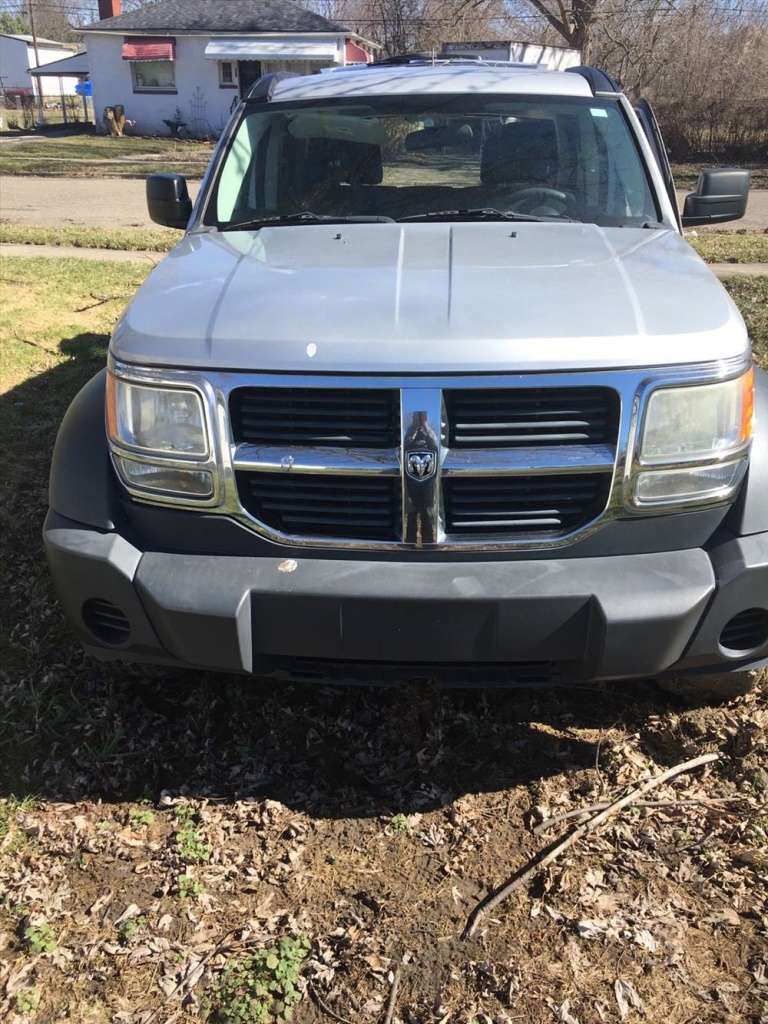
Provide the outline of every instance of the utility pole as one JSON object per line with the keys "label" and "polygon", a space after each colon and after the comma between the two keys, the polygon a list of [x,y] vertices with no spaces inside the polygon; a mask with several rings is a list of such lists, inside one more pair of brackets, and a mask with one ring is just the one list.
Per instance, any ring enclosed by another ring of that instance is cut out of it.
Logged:
{"label": "utility pole", "polygon": [[[40,63],[37,38],[34,17],[34,0],[29,0],[28,5],[29,15],[35,58],[35,64],[36,68],[40,68]],[[36,92],[38,113],[38,124],[43,124],[43,113],[41,89],[41,84],[39,76],[32,76],[36,84],[34,87]]]}

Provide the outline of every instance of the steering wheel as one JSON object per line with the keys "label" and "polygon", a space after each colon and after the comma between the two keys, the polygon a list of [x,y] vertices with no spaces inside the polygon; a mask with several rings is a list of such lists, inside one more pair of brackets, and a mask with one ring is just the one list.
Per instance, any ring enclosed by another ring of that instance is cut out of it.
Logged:
{"label": "steering wheel", "polygon": [[[532,186],[523,188],[511,194],[508,201],[510,209],[522,214],[531,213],[546,216],[563,216],[574,198],[572,194],[550,186]],[[546,212],[552,209],[552,213]]]}

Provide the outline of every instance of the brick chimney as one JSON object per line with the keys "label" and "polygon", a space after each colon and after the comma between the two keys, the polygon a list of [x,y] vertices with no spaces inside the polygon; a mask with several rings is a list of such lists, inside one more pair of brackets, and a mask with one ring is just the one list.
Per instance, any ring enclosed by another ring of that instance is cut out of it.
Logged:
{"label": "brick chimney", "polygon": [[121,0],[98,0],[99,19],[102,20],[114,17],[121,14]]}

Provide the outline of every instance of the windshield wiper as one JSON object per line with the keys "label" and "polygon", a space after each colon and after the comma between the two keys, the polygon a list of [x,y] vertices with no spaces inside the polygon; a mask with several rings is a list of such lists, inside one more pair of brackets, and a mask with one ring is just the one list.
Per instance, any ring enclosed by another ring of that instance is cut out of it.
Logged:
{"label": "windshield wiper", "polygon": [[506,212],[493,208],[486,207],[473,209],[461,209],[425,212],[398,218],[399,222],[430,220],[497,220],[527,222],[531,222],[555,220],[568,220],[572,218],[537,216],[531,214],[515,213],[514,211]]}
{"label": "windshield wiper", "polygon": [[223,223],[219,225],[219,230],[231,231],[240,230],[257,230],[263,227],[269,227],[301,223],[322,223],[331,224],[354,223],[394,223],[393,218],[381,215],[320,215],[307,210],[291,214],[257,218],[231,223]]}

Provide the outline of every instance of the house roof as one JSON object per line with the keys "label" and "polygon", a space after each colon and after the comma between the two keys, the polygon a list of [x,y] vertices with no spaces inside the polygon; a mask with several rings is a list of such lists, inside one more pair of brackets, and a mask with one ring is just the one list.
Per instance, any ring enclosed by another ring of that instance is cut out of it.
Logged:
{"label": "house roof", "polygon": [[38,76],[71,76],[84,77],[90,74],[87,53],[83,51],[66,58],[36,67],[28,69],[29,73]]}
{"label": "house roof", "polygon": [[310,11],[304,9],[292,0],[158,0],[158,2],[141,7],[133,11],[87,25],[83,30],[88,32],[171,33],[340,33],[348,30]]}
{"label": "house roof", "polygon": [[[50,47],[75,51],[78,45],[70,43],[64,43],[39,37],[37,37],[37,45],[46,48]],[[33,35],[9,33],[0,33],[3,37],[16,40],[23,42],[27,45],[32,46],[34,42]]]}

